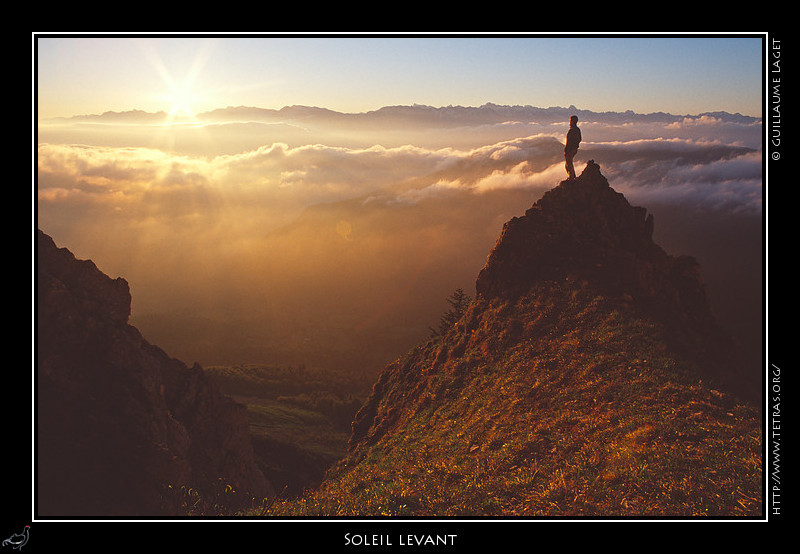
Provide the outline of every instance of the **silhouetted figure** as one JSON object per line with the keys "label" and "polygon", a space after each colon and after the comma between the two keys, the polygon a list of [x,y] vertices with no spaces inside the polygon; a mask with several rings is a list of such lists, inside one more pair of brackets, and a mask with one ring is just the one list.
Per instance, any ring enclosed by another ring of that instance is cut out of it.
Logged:
{"label": "silhouetted figure", "polygon": [[574,114],[570,119],[570,128],[567,134],[565,149],[565,167],[570,180],[575,178],[575,173],[573,165],[573,159],[577,151],[582,138],[580,129],[577,125],[578,117]]}

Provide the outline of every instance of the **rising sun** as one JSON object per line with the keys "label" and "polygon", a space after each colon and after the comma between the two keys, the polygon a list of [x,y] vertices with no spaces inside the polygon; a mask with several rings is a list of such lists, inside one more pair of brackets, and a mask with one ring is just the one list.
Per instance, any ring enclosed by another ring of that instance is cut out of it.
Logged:
{"label": "rising sun", "polygon": [[200,100],[200,96],[198,92],[193,90],[190,83],[180,85],[173,85],[165,95],[164,100],[169,107],[168,112],[170,118],[189,118],[194,119],[196,115],[194,106],[197,106]]}
{"label": "rising sun", "polygon": [[209,44],[195,52],[194,60],[179,73],[183,73],[183,79],[179,79],[177,75],[168,69],[154,48],[147,51],[154,69],[160,77],[164,88],[158,96],[157,100],[162,104],[170,119],[195,119],[197,107],[201,105],[205,96],[201,91],[202,86],[198,86],[198,79],[209,51]]}

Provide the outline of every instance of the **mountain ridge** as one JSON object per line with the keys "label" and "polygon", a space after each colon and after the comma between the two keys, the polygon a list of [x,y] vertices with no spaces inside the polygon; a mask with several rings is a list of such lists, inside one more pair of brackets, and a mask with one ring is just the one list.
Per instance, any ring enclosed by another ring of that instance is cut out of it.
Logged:
{"label": "mountain ridge", "polygon": [[385,367],[353,423],[348,456],[332,469],[320,488],[295,501],[279,504],[275,514],[370,516],[690,516],[755,517],[762,513],[761,434],[758,406],[742,396],[761,393],[728,366],[725,335],[705,328],[713,323],[696,263],[689,257],[671,257],[652,242],[653,218],[611,189],[596,164],[590,163],[579,179],[563,181],[520,217],[509,221],[476,281],[476,298],[448,331],[419,345]]}
{"label": "mountain ridge", "polygon": [[[507,120],[533,120],[543,122],[563,122],[576,113],[584,121],[620,122],[635,119],[652,122],[679,122],[686,118],[712,117],[727,121],[747,124],[760,122],[762,118],[723,111],[704,112],[696,114],[672,114],[664,112],[639,113],[629,110],[623,112],[613,111],[595,111],[571,106],[567,107],[553,106],[544,108],[530,105],[506,105],[486,103],[480,106],[462,106],[394,105],[361,112],[342,112],[322,107],[297,105],[285,106],[279,109],[250,106],[230,106],[211,110],[197,114],[198,119],[224,120],[230,118],[235,120],[243,115],[257,119],[288,118],[292,119],[335,118],[341,121],[347,120],[356,121],[390,117],[411,117],[436,115],[438,122],[464,122],[501,123]],[[108,111],[101,114],[88,114],[58,117],[53,120],[133,120],[141,118],[151,121],[157,118],[169,118],[168,112],[150,112],[134,109],[126,111]]]}
{"label": "mountain ridge", "polygon": [[[718,329],[709,305],[697,262],[689,256],[672,257],[652,241],[654,220],[645,208],[631,206],[622,194],[612,190],[597,164],[590,160],[581,175],[573,180],[566,180],[548,192],[520,217],[507,222],[476,280],[476,299],[465,318],[465,334],[473,333],[482,307],[512,304],[522,298],[533,288],[562,283],[607,299],[613,304],[656,319],[663,328],[663,341],[680,356],[704,364],[703,376],[710,377],[749,399],[755,398],[747,393],[758,386],[753,380],[742,383],[741,368],[736,372],[736,358],[725,354],[732,344],[724,333]],[[364,415],[373,411],[369,403],[354,423],[351,445],[356,444],[369,419]],[[523,333],[521,329],[506,329],[503,334],[510,336]],[[469,338],[466,343],[455,346],[456,351],[469,349]]]}

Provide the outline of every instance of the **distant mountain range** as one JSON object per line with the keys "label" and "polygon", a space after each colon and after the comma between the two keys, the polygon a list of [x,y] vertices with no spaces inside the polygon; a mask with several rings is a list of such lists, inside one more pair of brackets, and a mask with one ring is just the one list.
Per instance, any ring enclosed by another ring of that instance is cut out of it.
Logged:
{"label": "distant mountain range", "polygon": [[[527,105],[502,105],[487,103],[477,107],[454,106],[436,107],[421,105],[408,105],[388,106],[375,110],[357,113],[343,113],[324,108],[298,105],[274,109],[246,106],[231,106],[197,114],[195,120],[211,122],[234,122],[249,121],[272,122],[302,121],[335,122],[342,124],[366,124],[398,120],[443,126],[494,124],[510,121],[534,121],[542,123],[568,122],[570,115],[577,115],[581,121],[593,121],[605,123],[642,122],[656,122],[667,123],[681,121],[685,118],[713,117],[722,121],[746,124],[761,122],[759,118],[721,111],[678,115],[661,112],[641,114],[629,110],[622,112],[597,112],[578,108],[574,106],[544,108]],[[167,112],[147,112],[139,110],[116,112],[110,111],[99,114],[91,114],[57,118],[52,121],[71,122],[123,122],[158,123],[170,118]]]}

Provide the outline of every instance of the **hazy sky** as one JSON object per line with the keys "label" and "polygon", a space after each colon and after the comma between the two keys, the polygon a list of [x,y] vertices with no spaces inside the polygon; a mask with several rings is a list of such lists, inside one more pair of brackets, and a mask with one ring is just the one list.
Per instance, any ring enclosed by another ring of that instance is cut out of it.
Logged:
{"label": "hazy sky", "polygon": [[570,105],[597,111],[669,112],[675,114],[694,114],[717,110],[760,117],[762,105],[762,37],[758,35],[728,38],[722,35],[647,38],[634,35],[619,37],[453,37],[277,37],[221,35],[194,37],[176,35],[144,37],[70,35],[58,37],[34,36],[38,117],[64,116],[129,110],[201,112],[222,107],[243,105],[277,109],[287,105],[309,105],[347,112],[364,112],[388,105],[477,106],[488,103],[545,107]]}

